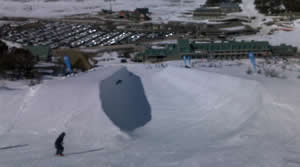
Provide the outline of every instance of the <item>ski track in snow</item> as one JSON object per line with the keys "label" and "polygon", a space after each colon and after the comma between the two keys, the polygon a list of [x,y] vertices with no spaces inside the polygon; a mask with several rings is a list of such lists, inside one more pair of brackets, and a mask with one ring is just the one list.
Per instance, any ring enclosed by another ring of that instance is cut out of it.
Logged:
{"label": "ski track in snow", "polygon": [[38,91],[42,85],[36,85],[38,86],[30,87],[28,92],[25,96],[23,101],[21,105],[16,113],[15,117],[11,124],[11,125],[6,131],[3,135],[7,134],[5,133],[10,133],[15,127],[16,122],[20,119],[21,119],[22,115],[25,114],[26,110],[28,105],[30,105],[31,100],[35,95]]}

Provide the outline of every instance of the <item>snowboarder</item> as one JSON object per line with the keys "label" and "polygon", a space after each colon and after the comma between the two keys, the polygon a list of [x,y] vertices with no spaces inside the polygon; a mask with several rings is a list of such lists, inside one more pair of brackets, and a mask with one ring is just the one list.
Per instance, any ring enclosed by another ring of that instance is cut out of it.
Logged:
{"label": "snowboarder", "polygon": [[116,82],[116,86],[117,85],[122,83],[122,80],[117,80]]}
{"label": "snowboarder", "polygon": [[55,147],[57,151],[56,150],[56,155],[60,156],[64,156],[63,151],[64,151],[63,142],[65,136],[65,132],[62,132],[56,140],[55,143]]}

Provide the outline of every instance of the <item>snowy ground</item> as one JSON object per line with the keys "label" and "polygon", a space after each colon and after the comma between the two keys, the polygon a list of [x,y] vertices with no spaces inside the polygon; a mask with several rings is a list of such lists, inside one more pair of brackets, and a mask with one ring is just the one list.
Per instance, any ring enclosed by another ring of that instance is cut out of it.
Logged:
{"label": "snowy ground", "polygon": [[[8,83],[0,88],[0,147],[28,144],[27,146],[12,149],[0,150],[0,166],[10,167],[17,166],[27,167],[42,166],[75,166],[140,167],[164,167],[168,166],[177,167],[189,166],[193,167],[226,166],[240,167],[265,166],[299,166],[300,148],[299,142],[300,138],[300,99],[299,80],[293,78],[295,71],[286,79],[267,78],[259,75],[246,75],[245,71],[249,64],[239,66],[226,62],[222,68],[213,68],[203,67],[199,64],[192,69],[183,68],[181,62],[169,62],[167,67],[163,68],[153,64],[126,64],[128,70],[141,78],[145,91],[152,110],[152,119],[146,126],[139,129],[130,134],[123,133],[111,122],[102,110],[99,89],[100,82],[124,66],[115,64],[111,65],[107,64],[97,70],[82,74],[76,77],[62,78],[45,81],[41,84],[31,87]],[[61,131],[66,131],[67,135],[65,140],[66,154],[74,153],[64,158],[54,157],[53,141]]]}
{"label": "snowy ground", "polygon": [[[287,44],[292,45],[298,47],[299,50],[300,48],[300,40],[298,37],[298,36],[300,33],[300,20],[296,20],[294,24],[295,24],[294,30],[292,31],[286,32],[288,31],[277,31],[273,33],[275,34],[269,35],[265,34],[268,32],[265,30],[269,30],[273,27],[264,27],[263,32],[256,35],[246,36],[242,37],[238,37],[237,39],[246,40],[253,40],[264,41],[268,41],[272,44],[276,45],[283,44]],[[277,28],[279,27],[274,27]]]}
{"label": "snowy ground", "polygon": [[[294,30],[289,32],[280,30],[275,32],[271,35],[268,35],[268,31],[269,33],[271,29],[277,28],[281,28],[277,26],[267,26],[262,23],[272,20],[272,17],[268,16],[265,16],[257,12],[254,5],[254,0],[246,0],[248,1],[243,1],[242,8],[243,10],[242,15],[248,16],[249,17],[253,17],[254,15],[255,19],[249,24],[254,27],[260,27],[262,28],[258,34],[254,35],[239,37],[236,38],[239,40],[248,40],[269,41],[272,45],[287,44],[297,46],[300,50],[300,39],[296,37],[299,35],[300,31],[300,20],[298,20],[294,21]],[[235,15],[239,15],[241,14],[237,14]],[[265,19],[265,21],[262,20]]]}
{"label": "snowy ground", "polygon": [[254,35],[239,37],[236,39],[241,40],[248,40],[269,41],[272,45],[287,44],[295,46],[297,46],[300,50],[300,38],[297,38],[300,32],[300,20],[298,20],[294,21],[294,31],[287,32],[282,30],[278,31],[271,35],[268,35],[271,29],[277,28],[281,28],[277,26],[267,26],[262,23],[264,23],[270,21],[274,17],[268,16],[264,16],[266,15],[261,14],[255,9],[254,0],[243,0],[243,2],[241,6],[243,11],[241,12],[243,13],[235,13],[231,15],[236,15],[240,16],[241,15],[251,17],[255,17],[255,19],[248,25],[255,27],[261,27],[261,29],[259,33]]}
{"label": "snowy ground", "polygon": [[[81,1],[71,0],[57,0],[53,1],[39,0],[25,0],[23,1],[1,0],[0,5],[0,16],[8,16],[47,17],[57,17],[74,14],[91,13],[98,12],[103,9],[109,9],[109,4],[103,0],[85,0]],[[184,0],[186,1],[178,0],[154,0],[150,1],[146,0],[129,0],[125,1],[121,0],[117,0],[114,2],[112,2],[113,10],[133,10],[136,8],[148,7],[153,14],[154,20],[161,20],[165,21],[169,20],[178,19],[182,16],[182,13],[188,10],[192,10],[198,7],[206,1],[204,0]]]}
{"label": "snowy ground", "polygon": [[9,47],[13,47],[20,48],[23,46],[20,44],[8,41],[1,39],[0,40],[5,43],[7,43],[5,44]]}

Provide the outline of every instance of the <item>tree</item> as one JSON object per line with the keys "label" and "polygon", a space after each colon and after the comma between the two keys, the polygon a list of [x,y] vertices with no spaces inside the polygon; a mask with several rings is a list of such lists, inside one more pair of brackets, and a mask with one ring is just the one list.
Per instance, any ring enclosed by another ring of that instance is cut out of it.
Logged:
{"label": "tree", "polygon": [[8,51],[8,47],[5,43],[0,40],[0,56],[2,56],[6,55]]}
{"label": "tree", "polygon": [[33,68],[36,63],[35,58],[31,53],[30,51],[24,49],[18,48],[13,48],[12,51],[5,56],[1,58],[0,64],[2,71],[2,75],[3,73],[9,76],[17,79],[26,78],[32,78],[34,77],[34,73]]}
{"label": "tree", "polygon": [[232,2],[232,0],[208,0],[206,1],[206,5],[209,5],[207,6],[218,4],[224,2]]}
{"label": "tree", "polygon": [[7,56],[8,51],[8,47],[5,43],[0,40],[0,74],[4,74],[3,73],[5,69],[4,68],[3,60],[4,61],[3,59]]}
{"label": "tree", "polygon": [[283,2],[286,7],[289,11],[294,11],[299,12],[300,10],[300,0],[288,0],[287,2],[287,0]]}
{"label": "tree", "polygon": [[300,10],[300,0],[255,0],[255,3],[256,7],[259,11],[259,12],[268,14],[268,13],[272,14],[276,14],[282,12],[288,11],[295,12],[299,12]]}

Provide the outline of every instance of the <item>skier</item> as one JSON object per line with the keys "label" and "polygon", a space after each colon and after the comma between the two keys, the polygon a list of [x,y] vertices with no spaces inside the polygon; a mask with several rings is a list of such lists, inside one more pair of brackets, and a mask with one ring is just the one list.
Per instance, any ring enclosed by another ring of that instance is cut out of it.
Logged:
{"label": "skier", "polygon": [[63,151],[64,151],[63,142],[65,136],[65,132],[62,132],[56,140],[55,143],[55,147],[57,151],[56,150],[56,155],[60,156],[64,156]]}

